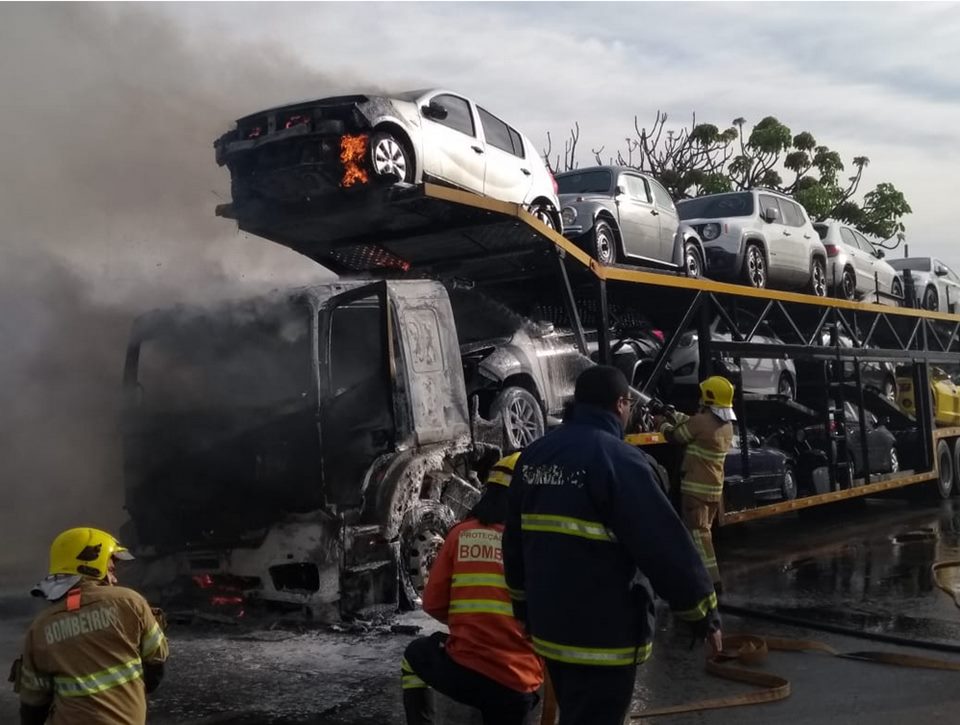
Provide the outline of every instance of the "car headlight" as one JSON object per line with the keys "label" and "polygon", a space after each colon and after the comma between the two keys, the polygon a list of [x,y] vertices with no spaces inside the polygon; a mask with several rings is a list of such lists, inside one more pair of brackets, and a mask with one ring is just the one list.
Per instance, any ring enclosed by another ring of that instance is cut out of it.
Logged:
{"label": "car headlight", "polygon": [[703,226],[702,229],[701,235],[704,241],[711,241],[717,238],[720,234],[720,225],[717,223],[708,223]]}
{"label": "car headlight", "polygon": [[578,214],[576,209],[568,206],[563,208],[561,212],[561,218],[564,225],[572,225],[576,221]]}

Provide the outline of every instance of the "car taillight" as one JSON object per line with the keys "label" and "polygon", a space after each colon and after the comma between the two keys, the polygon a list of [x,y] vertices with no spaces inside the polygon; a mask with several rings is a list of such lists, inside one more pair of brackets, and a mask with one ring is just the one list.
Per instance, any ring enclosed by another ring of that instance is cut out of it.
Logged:
{"label": "car taillight", "polygon": [[832,257],[837,255],[840,251],[838,245],[828,244],[824,245],[824,246],[828,256]]}
{"label": "car taillight", "polygon": [[664,331],[657,329],[653,329],[652,333],[662,344],[665,339]]}

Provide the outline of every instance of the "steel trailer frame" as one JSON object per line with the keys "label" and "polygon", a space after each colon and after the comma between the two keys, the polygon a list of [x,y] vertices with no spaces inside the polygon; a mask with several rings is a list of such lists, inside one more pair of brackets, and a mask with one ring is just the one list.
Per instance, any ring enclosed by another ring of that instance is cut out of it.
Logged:
{"label": "steel trailer frame", "polygon": [[[822,364],[827,374],[823,424],[835,422],[841,432],[830,452],[831,491],[738,512],[720,512],[721,526],[909,486],[936,479],[941,473],[934,449],[942,439],[960,448],[960,428],[935,429],[929,395],[917,395],[916,425],[921,446],[918,470],[884,475],[870,474],[867,459],[863,479],[853,479],[844,413],[847,392],[853,392],[860,414],[861,444],[866,455],[865,397],[861,371],[864,363],[896,363],[913,366],[914,391],[929,391],[928,364],[960,364],[960,315],[751,287],[629,267],[599,265],[586,251],[539,221],[520,206],[429,183],[377,191],[378,219],[386,220],[381,227],[364,222],[364,232],[307,246],[280,231],[272,236],[262,212],[250,222],[234,212],[240,228],[288,246],[344,275],[451,279],[479,287],[523,314],[552,309],[557,319],[572,328],[578,348],[586,354],[585,327],[595,327],[600,345],[599,362],[610,361],[611,331],[633,315],[655,312],[666,339],[643,389],[652,390],[684,332],[697,329],[701,379],[710,373],[711,361],[720,354],[738,361],[748,358],[784,358]],[[744,473],[749,476],[746,405],[739,388],[735,404],[739,414]],[[754,341],[762,324],[775,325],[785,344],[771,345]],[[731,341],[711,341],[709,332],[713,314],[721,318],[732,333]],[[285,229],[296,228],[296,215],[314,213],[307,209],[277,211]],[[658,434],[637,434],[628,438],[637,445],[657,445],[663,442]],[[852,367],[852,387],[843,372]],[[741,323],[741,312],[749,313],[749,323]],[[840,334],[852,343],[840,345]]]}

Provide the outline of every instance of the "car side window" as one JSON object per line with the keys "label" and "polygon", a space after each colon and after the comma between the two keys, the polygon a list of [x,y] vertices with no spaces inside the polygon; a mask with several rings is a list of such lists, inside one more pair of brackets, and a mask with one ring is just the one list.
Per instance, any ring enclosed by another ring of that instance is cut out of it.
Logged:
{"label": "car side window", "polygon": [[521,135],[514,128],[508,128],[513,145],[513,153],[521,159],[525,158],[525,151],[523,141]]}
{"label": "car side window", "polygon": [[474,122],[469,102],[462,98],[448,94],[442,94],[434,97],[432,101],[442,106],[447,112],[447,116],[443,119],[430,119],[437,123],[472,137],[476,136]]}
{"label": "car side window", "polygon": [[761,194],[759,197],[761,216],[765,216],[768,209],[772,209],[776,211],[781,222],[784,222],[784,218],[775,197],[769,195]]}
{"label": "car side window", "polygon": [[641,177],[628,174],[621,175],[621,183],[625,185],[627,194],[633,199],[645,203],[651,203],[651,199],[646,180]]}
{"label": "car side window", "polygon": [[655,181],[651,181],[650,183],[657,206],[673,213],[676,213],[675,207],[672,198],[662,185]]}
{"label": "car side window", "polygon": [[486,142],[498,149],[514,155],[518,155],[513,145],[513,138],[510,132],[511,130],[507,124],[494,116],[482,108],[478,107],[481,124]]}
{"label": "car side window", "polygon": [[793,227],[802,227],[804,224],[804,217],[800,207],[796,204],[790,201],[783,199],[779,199],[779,204],[784,216],[783,217],[784,224]]}
{"label": "car side window", "polygon": [[876,256],[876,250],[872,243],[861,234],[855,231],[853,233],[857,240],[859,248],[871,255]]}
{"label": "car side window", "polygon": [[859,248],[856,238],[851,230],[845,227],[840,227],[840,233],[841,237],[844,243],[855,248]]}

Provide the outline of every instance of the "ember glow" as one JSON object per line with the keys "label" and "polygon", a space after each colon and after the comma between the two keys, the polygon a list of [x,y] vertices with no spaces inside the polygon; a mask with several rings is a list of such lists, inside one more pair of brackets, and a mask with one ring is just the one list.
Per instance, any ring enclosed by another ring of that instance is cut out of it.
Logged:
{"label": "ember glow", "polygon": [[343,188],[348,188],[359,182],[364,184],[368,182],[369,178],[367,173],[363,168],[367,147],[368,137],[365,133],[358,135],[345,135],[341,137],[340,148],[340,160],[344,168],[341,184]]}

